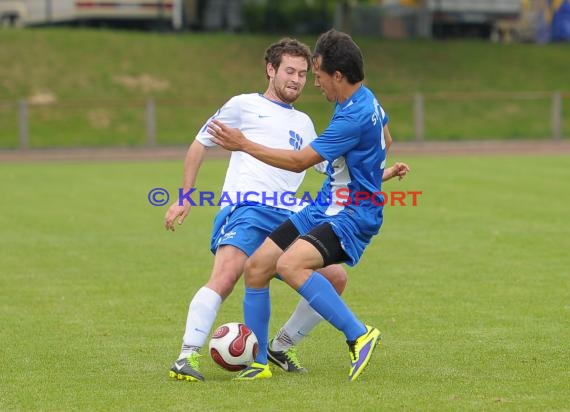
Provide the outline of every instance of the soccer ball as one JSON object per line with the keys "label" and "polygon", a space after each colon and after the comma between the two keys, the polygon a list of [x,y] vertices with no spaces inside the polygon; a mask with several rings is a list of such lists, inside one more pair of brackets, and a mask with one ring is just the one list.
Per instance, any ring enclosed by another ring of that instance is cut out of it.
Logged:
{"label": "soccer ball", "polygon": [[212,358],[220,367],[229,371],[238,371],[244,369],[254,361],[258,351],[258,341],[254,333],[245,324],[236,322],[222,324],[215,330],[209,343],[209,351]]}

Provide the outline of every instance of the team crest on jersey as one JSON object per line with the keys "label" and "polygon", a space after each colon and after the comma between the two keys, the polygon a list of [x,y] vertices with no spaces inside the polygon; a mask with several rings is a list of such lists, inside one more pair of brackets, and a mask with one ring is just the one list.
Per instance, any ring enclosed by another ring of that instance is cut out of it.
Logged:
{"label": "team crest on jersey", "polygon": [[289,133],[291,137],[290,138],[289,142],[291,146],[292,146],[294,150],[298,151],[302,148],[303,141],[302,137],[294,131],[290,129]]}

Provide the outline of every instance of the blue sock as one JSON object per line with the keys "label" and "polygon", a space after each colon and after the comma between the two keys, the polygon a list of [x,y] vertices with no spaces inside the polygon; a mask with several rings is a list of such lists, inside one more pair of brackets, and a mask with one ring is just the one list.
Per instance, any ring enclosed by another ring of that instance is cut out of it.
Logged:
{"label": "blue sock", "polygon": [[245,324],[254,332],[258,340],[258,353],[254,361],[265,365],[268,363],[267,354],[268,332],[271,307],[270,300],[269,288],[263,288],[259,289],[246,287],[243,303],[244,317]]}
{"label": "blue sock", "polygon": [[363,323],[359,321],[338,294],[329,281],[316,271],[309,278],[298,290],[298,291],[318,313],[336,328],[344,333],[348,341],[353,341],[366,332],[366,328]]}

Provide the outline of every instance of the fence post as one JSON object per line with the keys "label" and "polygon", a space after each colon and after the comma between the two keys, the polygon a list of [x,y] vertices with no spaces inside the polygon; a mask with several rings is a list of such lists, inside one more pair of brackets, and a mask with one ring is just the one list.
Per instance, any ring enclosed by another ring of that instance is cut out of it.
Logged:
{"label": "fence post", "polygon": [[147,146],[151,147],[156,145],[156,109],[155,102],[153,98],[148,98],[146,102],[146,122],[147,142]]}
{"label": "fence post", "polygon": [[45,9],[45,13],[46,21],[49,23],[51,23],[53,19],[53,13],[52,0],[47,0],[45,4],[46,8]]}
{"label": "fence post", "polygon": [[414,122],[415,140],[419,142],[420,141],[424,141],[424,99],[422,93],[416,93],[414,96]]}
{"label": "fence post", "polygon": [[18,102],[18,110],[19,132],[19,146],[21,150],[27,150],[29,147],[29,139],[28,116],[28,105],[27,100],[23,99]]}
{"label": "fence post", "polygon": [[174,0],[172,6],[172,27],[176,30],[180,30],[183,28],[184,18],[183,16],[184,12],[183,7],[182,0]]}
{"label": "fence post", "polygon": [[562,137],[562,99],[561,92],[557,91],[552,94],[552,138],[555,140],[560,140]]}

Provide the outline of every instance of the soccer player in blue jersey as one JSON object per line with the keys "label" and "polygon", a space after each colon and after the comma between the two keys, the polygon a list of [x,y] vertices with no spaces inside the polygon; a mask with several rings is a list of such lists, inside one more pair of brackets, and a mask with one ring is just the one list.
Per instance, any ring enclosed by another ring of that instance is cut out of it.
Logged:
{"label": "soccer player in blue jersey", "polygon": [[[267,360],[266,346],[270,313],[269,281],[276,273],[302,296],[324,318],[345,335],[349,350],[350,361],[349,380],[356,380],[368,363],[380,337],[379,330],[360,321],[344,302],[328,280],[316,271],[321,268],[339,262],[355,265],[373,236],[378,233],[383,219],[383,197],[380,193],[386,158],[386,138],[390,137],[387,122],[387,116],[373,93],[363,85],[364,69],[361,51],[349,35],[332,29],[318,38],[312,58],[316,86],[320,88],[328,101],[335,102],[334,114],[326,130],[302,150],[294,152],[271,148],[247,139],[239,129],[230,127],[216,120],[212,121],[208,129],[213,142],[229,150],[244,152],[270,165],[290,171],[300,172],[324,160],[328,161],[327,176],[320,191],[333,202],[313,203],[291,217],[270,234],[257,251],[246,261],[245,274],[246,291],[243,303],[245,323],[254,331],[260,343],[259,352],[254,363],[236,376],[239,381],[272,377]],[[408,166],[400,165],[391,171],[396,175],[405,174]]]}
{"label": "soccer player in blue jersey", "polygon": [[[266,204],[262,202],[240,203],[238,194],[253,190],[259,193],[295,193],[303,179],[304,173],[291,172],[270,166],[244,153],[232,153],[223,188],[228,201],[223,204],[215,219],[210,247],[215,256],[212,271],[206,284],[197,291],[190,302],[181,351],[168,373],[172,378],[189,381],[203,381],[204,377],[199,368],[199,352],[206,342],[223,300],[230,294],[242,274],[246,260],[272,231],[296,210],[296,205],[289,203]],[[313,123],[305,113],[296,110],[292,105],[302,93],[311,61],[311,54],[308,46],[293,39],[285,38],[269,46],[265,54],[266,72],[268,87],[264,93],[252,93],[235,96],[220,108],[213,117],[233,126],[240,126],[253,141],[262,141],[269,146],[289,151],[300,150],[316,137]],[[193,187],[207,148],[213,145],[205,126],[197,135],[186,156],[182,186],[185,194]],[[298,341],[312,330],[322,319],[302,298],[294,312],[283,328]],[[289,372],[306,372],[297,357],[295,347],[274,348],[273,354],[280,367]],[[181,205],[177,199],[166,212],[164,223],[167,230],[174,231],[176,221],[181,225],[190,211],[191,202],[184,198]],[[342,293],[346,283],[346,270],[340,265],[332,265],[320,271],[335,285],[338,293]]]}

